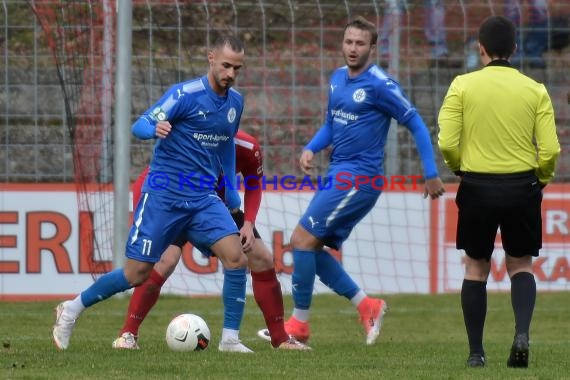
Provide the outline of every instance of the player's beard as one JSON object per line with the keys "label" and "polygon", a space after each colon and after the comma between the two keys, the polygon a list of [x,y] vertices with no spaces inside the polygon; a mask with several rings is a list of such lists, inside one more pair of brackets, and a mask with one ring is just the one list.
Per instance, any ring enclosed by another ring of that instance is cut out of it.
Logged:
{"label": "player's beard", "polygon": [[224,78],[218,77],[215,79],[218,87],[226,91],[232,86],[234,82],[233,80],[229,78]]}
{"label": "player's beard", "polygon": [[233,85],[234,81],[232,79],[226,78],[225,80],[221,81],[220,85],[221,84],[227,91]]}
{"label": "player's beard", "polygon": [[368,65],[369,58],[370,56],[370,52],[366,52],[368,53],[356,57],[356,60],[352,59],[349,59],[349,54],[344,53],[344,58],[345,62],[350,69],[350,70],[355,71],[359,71],[363,68]]}

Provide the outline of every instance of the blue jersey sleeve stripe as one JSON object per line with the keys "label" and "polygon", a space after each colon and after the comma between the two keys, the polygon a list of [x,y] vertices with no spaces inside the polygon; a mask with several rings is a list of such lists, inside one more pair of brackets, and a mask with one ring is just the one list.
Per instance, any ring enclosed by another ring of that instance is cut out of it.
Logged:
{"label": "blue jersey sleeve stripe", "polygon": [[182,87],[182,92],[190,94],[204,90],[205,88],[201,80],[194,80],[184,84]]}
{"label": "blue jersey sleeve stripe", "polygon": [[179,98],[175,98],[175,96],[173,92],[160,106],[161,106],[162,110],[166,112],[167,113],[171,110],[176,103]]}

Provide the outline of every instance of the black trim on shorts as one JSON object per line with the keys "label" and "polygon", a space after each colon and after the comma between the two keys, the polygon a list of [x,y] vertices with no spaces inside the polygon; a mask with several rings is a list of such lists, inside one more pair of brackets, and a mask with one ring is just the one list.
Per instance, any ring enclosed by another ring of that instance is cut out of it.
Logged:
{"label": "black trim on shorts", "polygon": [[[244,212],[241,209],[236,212],[231,214],[234,221],[239,229],[243,227],[245,220],[244,218],[245,216]],[[254,225],[254,227],[253,231],[255,238],[260,239],[261,237]]]}

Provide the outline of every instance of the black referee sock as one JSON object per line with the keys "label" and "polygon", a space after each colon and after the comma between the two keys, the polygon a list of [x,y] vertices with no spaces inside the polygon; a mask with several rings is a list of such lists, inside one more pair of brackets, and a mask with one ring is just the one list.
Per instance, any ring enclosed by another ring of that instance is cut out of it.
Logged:
{"label": "black referee sock", "polygon": [[484,355],[483,344],[483,331],[487,309],[487,299],[486,282],[469,280],[464,279],[461,292],[461,301],[463,313],[469,344],[470,354],[479,354]]}
{"label": "black referee sock", "polygon": [[530,325],[535,305],[536,297],[536,282],[533,274],[528,272],[520,272],[511,277],[511,299],[515,320],[515,328],[516,334],[529,333]]}

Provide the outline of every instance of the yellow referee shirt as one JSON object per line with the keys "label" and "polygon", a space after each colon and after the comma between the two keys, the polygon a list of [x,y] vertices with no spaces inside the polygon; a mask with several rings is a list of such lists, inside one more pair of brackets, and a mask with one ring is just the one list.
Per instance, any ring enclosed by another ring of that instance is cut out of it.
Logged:
{"label": "yellow referee shirt", "polygon": [[535,170],[540,182],[546,184],[552,179],[560,150],[554,118],[552,103],[545,86],[524,75],[503,60],[496,60],[480,70],[456,77],[451,84],[441,107],[438,119],[439,128],[438,143],[446,164],[451,171],[502,174],[514,173]]}

